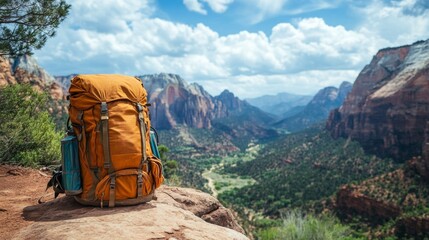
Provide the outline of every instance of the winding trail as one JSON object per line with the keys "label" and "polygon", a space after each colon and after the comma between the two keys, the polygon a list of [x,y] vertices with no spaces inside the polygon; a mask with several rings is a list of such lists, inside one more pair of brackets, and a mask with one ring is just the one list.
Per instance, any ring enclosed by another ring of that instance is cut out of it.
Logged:
{"label": "winding trail", "polygon": [[210,169],[202,173],[202,177],[208,180],[208,186],[212,193],[212,197],[213,195],[216,199],[218,195],[218,193],[216,189],[214,184],[214,180],[210,177],[210,175],[213,171],[214,170],[216,165],[212,165]]}

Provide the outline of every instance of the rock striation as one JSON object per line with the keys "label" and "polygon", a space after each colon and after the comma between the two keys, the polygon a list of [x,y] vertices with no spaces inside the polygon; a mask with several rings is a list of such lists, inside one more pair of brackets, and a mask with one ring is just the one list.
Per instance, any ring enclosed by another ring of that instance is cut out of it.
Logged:
{"label": "rock striation", "polygon": [[428,132],[427,125],[429,117],[429,40],[417,42],[411,45],[382,49],[374,56],[370,64],[364,67],[357,78],[350,93],[341,107],[332,111],[327,122],[326,127],[334,138],[343,137],[359,141],[367,151],[382,157],[390,157],[400,161],[405,161],[414,156],[421,156],[424,148],[425,140],[425,128]]}
{"label": "rock striation", "polygon": [[211,96],[198,84],[189,84],[178,75],[161,73],[159,74],[139,76],[148,92],[148,99],[151,104],[150,110],[152,118],[152,124],[158,129],[170,129],[175,127],[178,125],[182,125],[200,128],[211,128],[211,120],[216,117],[215,105]]}
{"label": "rock striation", "polygon": [[232,93],[227,90],[223,91],[220,95],[214,97],[204,90],[203,87],[195,83],[189,84],[178,75],[174,74],[161,73],[157,74],[139,76],[148,92],[148,98],[151,105],[150,110],[153,126],[158,129],[172,129],[179,125],[197,128],[202,128],[209,129],[213,127],[214,122],[221,119],[230,118],[228,122],[241,122],[238,119],[246,118],[247,122],[262,128],[260,125],[269,123],[273,118],[257,108],[238,98]]}
{"label": "rock striation", "polygon": [[243,233],[242,228],[238,225],[230,211],[222,206],[215,198],[205,193],[191,189],[168,187],[164,186],[157,193],[158,199],[142,205],[112,208],[84,207],[76,203],[72,198],[66,197],[40,205],[26,207],[23,212],[24,219],[35,222],[20,230],[13,239],[98,239],[102,238],[111,239],[235,239],[249,239]]}
{"label": "rock striation", "polygon": [[3,86],[13,84],[29,84],[39,91],[45,91],[49,93],[54,100],[61,100],[65,98],[61,85],[55,81],[53,77],[47,73],[44,69],[40,67],[35,59],[30,56],[26,55],[20,57],[8,59],[10,58],[0,57],[0,86]]}

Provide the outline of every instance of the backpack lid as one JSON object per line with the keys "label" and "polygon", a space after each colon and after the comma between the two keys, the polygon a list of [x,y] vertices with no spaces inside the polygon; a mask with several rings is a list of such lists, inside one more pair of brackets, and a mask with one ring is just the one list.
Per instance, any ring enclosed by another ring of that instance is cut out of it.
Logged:
{"label": "backpack lid", "polygon": [[101,102],[109,102],[119,100],[128,100],[134,102],[146,103],[147,92],[142,86],[141,81],[135,77],[115,74],[95,74],[91,75],[78,75],[72,79],[69,90],[70,96],[70,103],[75,107],[82,110],[90,108]]}

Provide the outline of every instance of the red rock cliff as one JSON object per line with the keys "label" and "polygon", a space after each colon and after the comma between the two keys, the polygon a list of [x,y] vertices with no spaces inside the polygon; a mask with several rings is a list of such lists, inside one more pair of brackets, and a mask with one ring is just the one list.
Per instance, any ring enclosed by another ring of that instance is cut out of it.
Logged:
{"label": "red rock cliff", "polygon": [[62,91],[61,85],[54,81],[54,78],[38,65],[35,59],[30,56],[24,56],[11,59],[0,57],[0,86],[19,83],[22,84],[26,83],[31,85],[35,89],[39,91],[47,91],[51,96],[55,100],[59,100],[64,99],[63,89]]}
{"label": "red rock cliff", "polygon": [[335,138],[344,137],[359,141],[367,151],[382,156],[391,157],[402,162],[413,156],[422,155],[422,150],[425,140],[424,132],[429,118],[429,39],[405,46],[380,50],[373,58],[370,64],[365,67],[358,76],[350,93],[341,107],[332,111],[327,122],[327,128]]}

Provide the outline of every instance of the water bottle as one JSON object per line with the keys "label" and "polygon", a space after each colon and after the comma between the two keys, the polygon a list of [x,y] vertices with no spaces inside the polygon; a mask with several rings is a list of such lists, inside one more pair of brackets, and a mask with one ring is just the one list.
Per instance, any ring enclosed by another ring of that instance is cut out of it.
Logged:
{"label": "water bottle", "polygon": [[62,164],[62,178],[64,190],[66,195],[71,196],[79,195],[82,191],[81,177],[79,156],[78,145],[78,141],[76,135],[69,135],[61,140]]}

